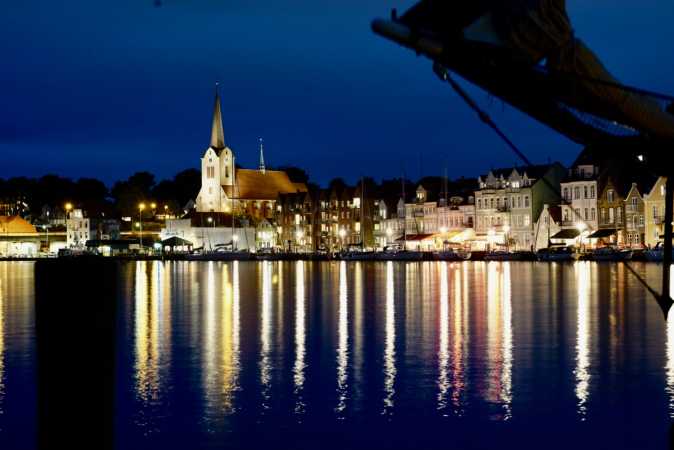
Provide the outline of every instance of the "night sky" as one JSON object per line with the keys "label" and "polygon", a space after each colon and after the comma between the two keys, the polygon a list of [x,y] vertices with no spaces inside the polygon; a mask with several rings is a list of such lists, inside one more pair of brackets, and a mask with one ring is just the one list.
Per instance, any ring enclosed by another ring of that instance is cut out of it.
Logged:
{"label": "night sky", "polygon": [[[163,0],[162,7],[154,7],[154,0],[68,1],[4,1],[0,18],[0,177],[53,173],[73,177],[98,177],[109,183],[139,170],[149,170],[161,178],[197,164],[209,141],[214,82],[220,80],[226,141],[246,168],[257,166],[257,137],[264,137],[267,164],[304,166],[314,180],[324,183],[337,175],[352,181],[360,176],[389,177],[440,174],[446,165],[450,176],[474,176],[493,167],[515,164],[514,156],[431,71],[431,62],[370,32],[370,19],[387,16],[391,7],[405,11],[415,1],[342,0],[338,1],[294,0]],[[622,82],[674,94],[674,2],[661,0],[568,0],[568,8],[578,36],[591,46]],[[553,159],[569,164],[580,148],[496,100],[488,108],[494,118],[534,161]],[[478,90],[477,99],[489,106],[486,94]]]}

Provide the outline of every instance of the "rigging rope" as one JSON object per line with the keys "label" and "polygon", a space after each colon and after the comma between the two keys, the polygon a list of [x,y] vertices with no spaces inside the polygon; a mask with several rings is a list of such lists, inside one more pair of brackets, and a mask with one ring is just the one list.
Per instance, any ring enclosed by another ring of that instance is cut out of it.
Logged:
{"label": "rigging rope", "polygon": [[[528,166],[534,166],[526,156],[508,137],[496,124],[491,118],[451,76],[447,69],[438,65],[434,65],[434,71],[440,75],[442,79],[449,83],[455,91],[474,112],[476,112],[480,120],[492,129],[521,160]],[[627,261],[623,262],[628,269],[650,294],[660,303],[663,297],[669,294],[664,292],[660,295],[646,282]],[[544,177],[540,178],[552,192],[558,195],[564,205],[570,206],[570,204],[561,194],[560,190]],[[580,214],[580,212],[570,208],[572,212],[583,224],[587,224]]]}

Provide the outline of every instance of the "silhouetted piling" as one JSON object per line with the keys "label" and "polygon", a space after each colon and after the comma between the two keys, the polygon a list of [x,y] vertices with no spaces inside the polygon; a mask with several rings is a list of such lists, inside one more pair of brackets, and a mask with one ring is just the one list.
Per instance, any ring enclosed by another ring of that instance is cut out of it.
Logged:
{"label": "silhouetted piling", "polygon": [[113,449],[113,415],[114,393],[115,329],[117,306],[117,288],[118,262],[94,258],[77,258],[40,261],[36,263],[35,277],[36,287],[36,324],[38,371],[38,448],[42,450],[61,449]]}

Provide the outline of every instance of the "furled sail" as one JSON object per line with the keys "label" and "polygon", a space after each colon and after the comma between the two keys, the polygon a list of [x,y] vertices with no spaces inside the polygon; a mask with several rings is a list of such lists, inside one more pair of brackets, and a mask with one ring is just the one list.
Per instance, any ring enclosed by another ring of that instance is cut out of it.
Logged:
{"label": "furled sail", "polygon": [[432,58],[436,63],[456,72],[490,92],[577,141],[586,144],[609,137],[615,138],[646,136],[667,140],[674,139],[674,115],[666,111],[669,101],[639,90],[625,88],[612,76],[592,50],[575,36],[567,13],[565,0],[477,0],[458,2],[423,0],[403,15],[390,21],[374,21],[373,27],[375,31]]}

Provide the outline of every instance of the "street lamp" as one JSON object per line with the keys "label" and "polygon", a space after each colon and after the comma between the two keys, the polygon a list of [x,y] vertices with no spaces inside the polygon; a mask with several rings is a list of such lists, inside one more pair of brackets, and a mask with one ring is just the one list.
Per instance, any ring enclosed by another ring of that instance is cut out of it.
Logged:
{"label": "street lamp", "polygon": [[139,224],[140,248],[142,252],[143,244],[143,240],[142,232],[143,234],[142,225],[142,212],[145,208],[145,204],[141,202],[138,206],[139,212]]}

